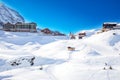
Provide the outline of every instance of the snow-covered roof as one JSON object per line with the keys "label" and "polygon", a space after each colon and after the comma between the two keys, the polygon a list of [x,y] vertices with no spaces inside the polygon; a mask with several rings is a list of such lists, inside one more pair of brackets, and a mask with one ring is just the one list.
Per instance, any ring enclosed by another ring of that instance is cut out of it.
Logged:
{"label": "snow-covered roof", "polygon": [[104,22],[104,24],[117,24],[117,22]]}

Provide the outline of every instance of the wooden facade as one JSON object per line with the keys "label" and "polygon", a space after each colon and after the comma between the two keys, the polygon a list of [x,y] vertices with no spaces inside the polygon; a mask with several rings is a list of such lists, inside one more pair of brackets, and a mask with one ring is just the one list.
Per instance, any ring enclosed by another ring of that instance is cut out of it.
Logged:
{"label": "wooden facade", "polygon": [[115,23],[104,23],[103,25],[102,32],[109,31],[109,30],[113,30],[120,29],[120,25],[119,24],[114,22]]}
{"label": "wooden facade", "polygon": [[46,34],[52,34],[51,30],[50,30],[47,28],[44,29],[40,31]]}
{"label": "wooden facade", "polygon": [[86,36],[86,33],[84,31],[83,33],[79,33],[78,36],[79,39],[81,39]]}
{"label": "wooden facade", "polygon": [[75,51],[75,48],[73,47],[69,47],[71,46],[67,47],[68,49],[68,51]]}
{"label": "wooden facade", "polygon": [[37,26],[36,23],[31,22],[33,23],[23,23],[19,22],[15,24],[12,24],[8,22],[9,23],[4,24],[3,27],[4,32],[5,31],[18,32],[37,32],[36,27]]}

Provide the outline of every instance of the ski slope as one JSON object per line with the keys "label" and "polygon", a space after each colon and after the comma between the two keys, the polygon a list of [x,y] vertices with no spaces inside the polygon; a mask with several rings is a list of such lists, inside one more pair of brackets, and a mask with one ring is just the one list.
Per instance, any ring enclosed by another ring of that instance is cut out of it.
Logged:
{"label": "ski slope", "polygon": [[[91,34],[84,38],[79,40],[78,39],[74,40],[69,40],[68,37],[64,36],[40,36],[39,34],[35,33],[20,33],[8,32],[0,31],[0,80],[119,80],[120,78],[120,30],[113,30],[106,32],[98,34],[94,33],[93,31],[91,36]],[[75,51],[68,51],[67,46],[75,47]],[[111,65],[112,69],[109,69]],[[112,34],[115,33],[115,35]]]}

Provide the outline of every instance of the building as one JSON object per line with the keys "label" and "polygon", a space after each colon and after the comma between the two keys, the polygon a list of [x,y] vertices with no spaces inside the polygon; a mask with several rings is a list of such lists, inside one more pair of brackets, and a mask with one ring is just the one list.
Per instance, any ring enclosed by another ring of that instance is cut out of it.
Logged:
{"label": "building", "polygon": [[111,30],[115,30],[120,29],[120,24],[115,22],[107,22],[103,24],[102,32],[108,31]]}
{"label": "building", "polygon": [[86,36],[86,33],[84,31],[83,33],[79,33],[78,36],[79,39],[81,39]]}
{"label": "building", "polygon": [[50,29],[46,28],[40,31],[46,34],[52,34],[52,31]]}
{"label": "building", "polygon": [[18,32],[37,32],[36,28],[37,24],[32,22],[33,23],[25,23],[17,22],[16,24],[12,24],[8,22],[9,23],[4,24],[3,27],[4,32],[5,31]]}
{"label": "building", "polygon": [[53,31],[47,28],[40,30],[43,34],[55,36],[65,36],[65,34],[63,34],[57,31]]}
{"label": "building", "polygon": [[70,32],[69,37],[70,35],[70,39],[76,39],[75,35]]}

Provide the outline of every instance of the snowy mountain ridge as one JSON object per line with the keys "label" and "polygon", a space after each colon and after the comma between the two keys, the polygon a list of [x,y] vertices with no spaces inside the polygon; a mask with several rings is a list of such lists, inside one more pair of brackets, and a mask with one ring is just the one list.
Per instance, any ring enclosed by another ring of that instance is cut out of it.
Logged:
{"label": "snowy mountain ridge", "polygon": [[24,18],[16,11],[8,7],[2,3],[0,3],[0,25],[3,25],[1,24],[9,22],[12,23],[21,22],[25,22]]}

